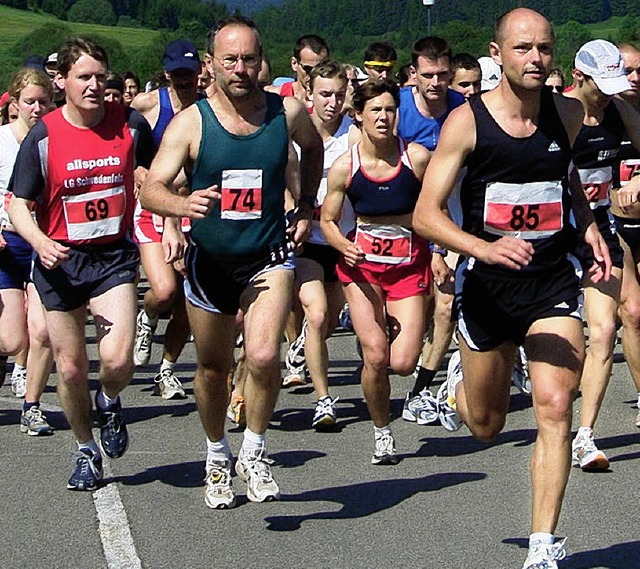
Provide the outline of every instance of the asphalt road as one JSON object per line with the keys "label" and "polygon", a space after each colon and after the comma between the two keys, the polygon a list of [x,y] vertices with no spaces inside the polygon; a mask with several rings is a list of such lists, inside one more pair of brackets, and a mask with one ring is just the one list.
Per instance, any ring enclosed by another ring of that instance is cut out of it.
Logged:
{"label": "asphalt road", "polygon": [[[73,438],[59,409],[54,375],[42,401],[57,432],[43,439],[20,434],[18,425],[21,401],[14,398],[7,384],[0,391],[0,569],[37,568],[281,568],[378,568],[519,569],[526,555],[530,506],[528,463],[535,434],[530,398],[513,391],[510,413],[504,431],[492,445],[476,442],[465,428],[453,434],[438,426],[417,427],[400,419],[403,399],[412,379],[392,377],[393,430],[402,460],[398,466],[372,466],[373,432],[354,372],[358,363],[353,336],[342,331],[330,340],[330,381],[332,394],[338,397],[339,428],[333,433],[317,433],[310,429],[314,400],[310,386],[282,392],[268,437],[270,454],[277,462],[273,470],[283,494],[280,502],[261,504],[246,502],[244,483],[234,478],[240,506],[230,511],[210,511],[203,502],[205,442],[192,395],[192,379],[195,367],[193,345],[189,343],[176,370],[190,397],[183,401],[165,401],[151,395],[152,380],[162,353],[156,344],[151,365],[138,370],[124,397],[132,444],[123,459],[107,461],[107,485],[94,494],[66,491],[66,481],[72,469]],[[610,472],[589,475],[573,468],[557,535],[567,537],[568,558],[560,564],[563,569],[609,568],[624,569],[640,568],[638,464],[640,456],[640,431],[633,425],[635,393],[623,358],[619,352],[597,430],[599,445],[611,458]],[[94,329],[88,326],[93,388],[96,375]],[[230,424],[229,440],[235,455],[241,443],[242,433]],[[161,341],[162,322],[156,338]]]}

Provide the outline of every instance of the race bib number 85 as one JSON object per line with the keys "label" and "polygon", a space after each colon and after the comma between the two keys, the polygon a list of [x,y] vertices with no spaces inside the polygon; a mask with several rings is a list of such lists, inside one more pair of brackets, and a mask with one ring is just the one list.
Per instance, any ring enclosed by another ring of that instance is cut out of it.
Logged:
{"label": "race bib number 85", "polygon": [[484,229],[489,233],[502,236],[507,234],[525,239],[539,239],[548,237],[563,229],[563,207],[562,200],[563,190],[561,181],[546,181],[517,184],[495,182],[488,184],[486,188],[484,214]]}
{"label": "race bib number 85", "polygon": [[117,235],[120,231],[122,221],[126,207],[126,198],[124,185],[97,191],[91,191],[83,194],[62,196],[62,201],[67,228],[68,239],[76,241],[95,239],[106,236]]}
{"label": "race bib number 85", "polygon": [[258,219],[262,217],[262,169],[245,169],[243,170],[226,170],[222,171],[221,202],[221,219],[239,220]]}

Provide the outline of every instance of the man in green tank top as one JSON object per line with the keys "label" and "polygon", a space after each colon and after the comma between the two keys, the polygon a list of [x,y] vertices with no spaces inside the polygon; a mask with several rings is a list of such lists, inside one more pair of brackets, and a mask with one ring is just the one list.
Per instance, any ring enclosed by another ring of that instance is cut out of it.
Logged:
{"label": "man in green tank top", "polygon": [[[315,196],[322,175],[323,145],[302,104],[293,97],[284,98],[262,91],[256,84],[262,56],[261,36],[251,20],[235,16],[221,21],[210,36],[206,61],[218,88],[213,96],[179,113],[169,125],[139,197],[144,208],[164,216],[190,217],[193,221],[192,240],[186,255],[187,278],[185,284],[189,318],[197,349],[198,365],[194,381],[195,397],[207,439],[205,502],[210,508],[231,508],[236,502],[231,482],[231,455],[225,435],[224,424],[228,398],[227,377],[233,358],[236,314],[239,308],[244,314],[244,345],[249,373],[245,387],[247,427],[236,465],[238,476],[247,483],[247,496],[252,502],[278,499],[279,487],[273,479],[265,445],[265,436],[280,387],[279,348],[292,296],[294,262],[290,250],[307,235]],[[284,210],[285,174],[290,139],[303,149],[300,162],[301,198],[287,230]],[[191,179],[191,194],[182,197],[171,192],[172,182],[183,166]]]}

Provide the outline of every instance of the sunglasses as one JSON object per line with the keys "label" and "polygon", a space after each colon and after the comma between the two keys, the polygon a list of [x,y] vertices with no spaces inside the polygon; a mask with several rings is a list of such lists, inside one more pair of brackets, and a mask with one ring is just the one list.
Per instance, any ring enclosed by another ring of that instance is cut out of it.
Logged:
{"label": "sunglasses", "polygon": [[550,86],[550,88],[553,92],[560,93],[562,93],[564,90],[565,89],[561,86],[557,85],[554,85]]}
{"label": "sunglasses", "polygon": [[315,66],[311,65],[308,65],[300,64],[300,66],[304,71],[307,75],[311,73]]}

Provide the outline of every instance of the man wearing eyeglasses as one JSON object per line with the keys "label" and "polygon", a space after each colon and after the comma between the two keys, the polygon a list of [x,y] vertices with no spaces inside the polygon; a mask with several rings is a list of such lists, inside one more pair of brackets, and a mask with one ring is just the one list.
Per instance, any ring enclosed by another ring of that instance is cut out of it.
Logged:
{"label": "man wearing eyeglasses", "polygon": [[387,42],[373,42],[366,48],[364,56],[364,68],[369,77],[374,80],[381,79],[391,78],[392,72],[397,60],[397,53],[393,45]]}
{"label": "man wearing eyeglasses", "polygon": [[[322,174],[323,144],[303,105],[293,97],[280,98],[257,87],[262,57],[261,35],[250,19],[235,15],[220,22],[210,35],[206,63],[218,86],[216,93],[177,115],[168,128],[140,195],[143,206],[161,215],[192,218],[191,240],[186,255],[185,291],[189,320],[195,341],[198,363],[194,383],[195,398],[207,438],[205,502],[210,508],[232,508],[237,501],[231,483],[231,454],[224,431],[228,395],[227,380],[235,343],[235,318],[239,308],[244,314],[244,346],[248,371],[245,387],[247,426],[235,469],[241,479],[247,483],[247,499],[258,502],[279,499],[280,490],[271,473],[271,461],[267,456],[265,436],[280,388],[279,348],[292,297],[294,260],[288,240],[299,243],[309,230],[312,207]],[[290,139],[300,146],[301,199],[288,231],[285,226],[284,203],[285,175]],[[184,196],[171,192],[172,182],[184,166],[191,178],[191,194]]]}
{"label": "man wearing eyeglasses", "polygon": [[293,55],[291,59],[291,67],[296,76],[296,81],[285,83],[279,87],[275,87],[271,86],[266,88],[267,91],[278,93],[281,97],[292,96],[296,98],[303,103],[309,112],[313,109],[313,104],[309,97],[308,87],[309,81],[309,75],[312,69],[319,63],[329,58],[330,53],[329,48],[325,40],[319,36],[311,34],[300,37],[294,44]]}

